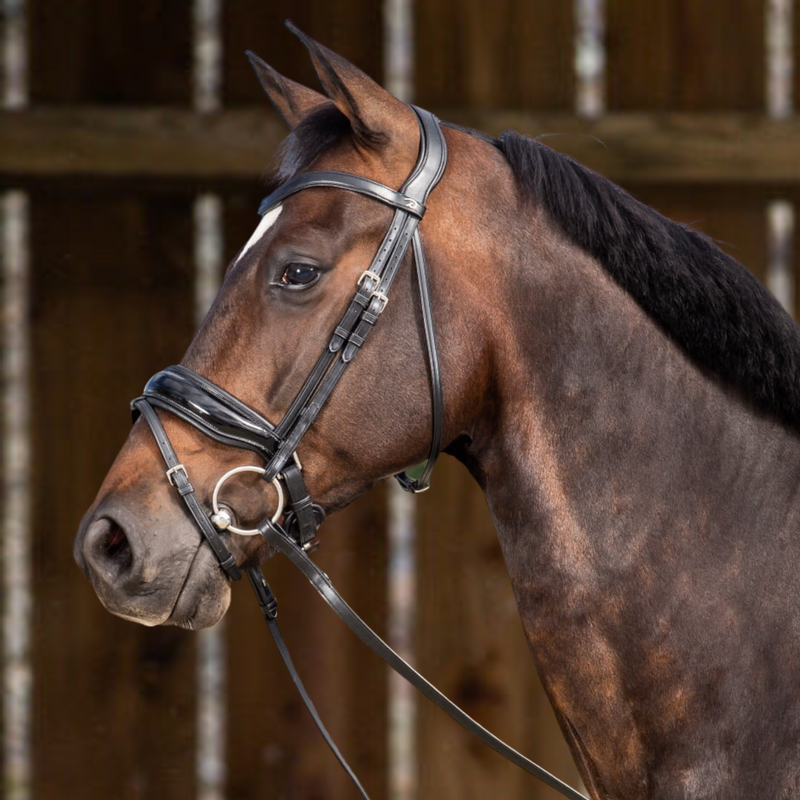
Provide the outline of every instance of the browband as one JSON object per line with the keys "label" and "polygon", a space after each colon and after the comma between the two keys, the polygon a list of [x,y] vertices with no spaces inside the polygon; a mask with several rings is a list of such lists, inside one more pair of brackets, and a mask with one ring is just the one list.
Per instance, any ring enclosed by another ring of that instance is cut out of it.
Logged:
{"label": "browband", "polygon": [[288,181],[262,201],[259,208],[259,214],[263,216],[267,211],[291,195],[308,188],[330,188],[343,189],[365,195],[395,208],[411,213],[420,218],[424,215],[424,205],[411,197],[370,179],[332,170],[301,174]]}

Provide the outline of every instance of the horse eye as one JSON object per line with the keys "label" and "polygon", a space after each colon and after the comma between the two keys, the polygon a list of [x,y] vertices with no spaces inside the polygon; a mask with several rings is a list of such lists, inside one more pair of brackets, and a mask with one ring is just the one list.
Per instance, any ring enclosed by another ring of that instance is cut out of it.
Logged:
{"label": "horse eye", "polygon": [[315,282],[319,277],[320,273],[317,267],[309,264],[301,263],[295,263],[287,266],[281,278],[281,283],[288,286],[309,286]]}

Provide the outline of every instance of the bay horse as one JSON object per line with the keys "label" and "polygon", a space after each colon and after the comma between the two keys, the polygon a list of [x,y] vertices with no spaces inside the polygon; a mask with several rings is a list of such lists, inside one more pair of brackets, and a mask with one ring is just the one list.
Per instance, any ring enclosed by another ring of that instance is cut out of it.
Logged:
{"label": "bay horse", "polygon": [[[421,221],[442,378],[445,452],[461,460],[486,493],[533,658],[591,797],[606,800],[800,797],[800,436],[800,328],[747,270],[690,227],[670,221],[570,158],[513,131],[493,137],[442,122],[449,163]],[[271,419],[280,419],[303,383],[384,236],[393,211],[356,193],[314,188],[295,194],[269,212],[228,268],[219,295],[181,363]],[[230,583],[167,480],[154,437],[140,419],[111,468],[75,539],[75,557],[109,612],[146,625],[211,626],[223,616],[230,601]],[[311,496],[328,514],[428,455],[432,416],[425,334],[408,253],[396,279],[391,303],[297,450]],[[293,130],[282,149],[281,181],[314,170],[338,170],[399,187],[416,162],[421,139],[415,112],[341,57],[302,34],[325,94],[284,78],[255,56],[250,57],[268,98]],[[157,414],[206,509],[221,470],[259,463],[257,457],[214,441],[171,414]],[[275,511],[275,498],[251,475],[231,480],[226,490],[237,524],[250,527]],[[271,555],[270,543],[225,532],[221,536],[240,568],[258,564]]]}

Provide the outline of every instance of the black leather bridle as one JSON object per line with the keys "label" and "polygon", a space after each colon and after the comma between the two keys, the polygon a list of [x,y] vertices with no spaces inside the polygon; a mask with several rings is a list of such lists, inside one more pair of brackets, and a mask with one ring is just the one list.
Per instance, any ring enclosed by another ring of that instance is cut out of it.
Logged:
{"label": "black leather bridle", "polygon": [[[447,147],[437,118],[429,112],[412,106],[420,126],[420,150],[416,165],[399,192],[364,177],[335,171],[316,171],[295,176],[260,203],[261,216],[302,189],[323,187],[357,192],[394,208],[393,220],[369,268],[362,273],[353,298],[314,367],[281,421],[276,425],[214,383],[184,366],[172,366],[156,374],[146,385],[142,396],[132,402],[134,420],[141,415],[149,426],[167,467],[166,477],[175,488],[230,580],[240,580],[241,571],[219,535],[224,531],[260,535],[298,567],[351,630],[408,681],[473,734],[519,766],[573,800],[586,800],[582,795],[492,735],[436,689],[400,657],[357,616],[307,554],[314,549],[317,531],[326,516],[324,510],[310,498],[295,450],[387,306],[391,286],[408,249],[411,245],[417,273],[430,373],[433,421],[430,452],[421,475],[414,480],[406,472],[396,476],[403,488],[416,493],[428,488],[431,471],[441,448],[443,428],[442,389],[424,255],[419,228],[429,194],[441,179],[447,163]],[[263,459],[265,467],[240,467],[223,474],[214,490],[211,513],[201,505],[160,421],[156,407],[172,413],[220,443],[254,452]],[[221,485],[234,473],[245,470],[258,472],[277,489],[279,509],[251,531],[234,528],[231,514],[216,501]],[[246,570],[276,645],[302,698],[323,737],[364,798],[368,796],[325,729],[295,669],[277,625],[277,603],[259,567]],[[284,485],[288,502],[284,514]]]}

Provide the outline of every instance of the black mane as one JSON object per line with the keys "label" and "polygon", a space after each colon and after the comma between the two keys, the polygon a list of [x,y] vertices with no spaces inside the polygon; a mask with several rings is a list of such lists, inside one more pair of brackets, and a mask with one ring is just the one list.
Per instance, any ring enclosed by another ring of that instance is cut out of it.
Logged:
{"label": "black mane", "polygon": [[[694,361],[742,391],[758,408],[773,414],[789,426],[800,430],[800,328],[763,285],[742,265],[719,249],[709,238],[683,224],[672,221],[635,199],[614,183],[538,141],[509,130],[497,138],[452,124],[442,123],[479,137],[498,148],[508,160],[519,186],[532,203],[543,207],[572,242],[591,254]],[[278,177],[284,179],[310,165],[319,154],[351,132],[348,120],[331,104],[324,104],[300,123],[281,149]]]}
{"label": "black mane", "polygon": [[699,364],[741,390],[758,406],[796,429],[800,427],[800,327],[750,271],[717,247],[709,238],[681,223],[673,222],[629,195],[617,185],[537,141],[508,130],[499,137],[498,146],[508,160],[522,190],[536,205],[542,205],[571,241],[594,256],[613,278]]}

